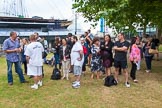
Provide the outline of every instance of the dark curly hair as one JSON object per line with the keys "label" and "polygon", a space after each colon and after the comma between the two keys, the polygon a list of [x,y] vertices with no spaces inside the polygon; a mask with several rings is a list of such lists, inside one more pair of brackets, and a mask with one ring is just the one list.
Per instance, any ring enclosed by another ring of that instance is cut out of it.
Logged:
{"label": "dark curly hair", "polygon": [[93,44],[98,41],[100,41],[99,38],[95,37],[92,42],[92,44]]}

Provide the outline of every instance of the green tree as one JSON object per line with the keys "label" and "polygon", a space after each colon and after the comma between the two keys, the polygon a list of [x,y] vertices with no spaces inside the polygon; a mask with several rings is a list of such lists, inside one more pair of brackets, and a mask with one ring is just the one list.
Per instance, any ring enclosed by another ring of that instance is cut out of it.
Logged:
{"label": "green tree", "polygon": [[151,22],[151,25],[155,26],[159,28],[162,28],[162,1],[160,0],[73,0],[76,2],[73,4],[73,8],[74,8],[79,12],[83,13],[83,15],[88,21],[92,21],[94,22],[98,21],[101,17],[104,17],[107,23],[107,25],[111,26],[115,26],[115,28],[119,31],[123,31],[126,26],[130,29],[128,30],[134,32],[136,28],[136,27],[133,26],[133,24],[140,24],[140,26],[144,28],[144,33],[146,33],[146,29],[147,25]]}

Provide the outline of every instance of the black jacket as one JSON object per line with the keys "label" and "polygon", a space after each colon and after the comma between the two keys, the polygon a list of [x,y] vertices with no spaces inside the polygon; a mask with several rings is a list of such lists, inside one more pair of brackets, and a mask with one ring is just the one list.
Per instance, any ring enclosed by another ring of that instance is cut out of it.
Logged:
{"label": "black jacket", "polygon": [[67,45],[65,50],[65,54],[63,56],[63,46],[60,46],[59,52],[60,58],[61,62],[62,61],[64,56],[67,58],[65,59],[70,59],[71,48],[70,45]]}
{"label": "black jacket", "polygon": [[[114,43],[113,42],[109,42],[109,43],[105,45],[105,42],[101,42],[100,48],[101,50],[101,55],[102,59],[112,59],[113,58],[112,49],[114,45]],[[107,54],[105,55],[104,53],[106,50]]]}

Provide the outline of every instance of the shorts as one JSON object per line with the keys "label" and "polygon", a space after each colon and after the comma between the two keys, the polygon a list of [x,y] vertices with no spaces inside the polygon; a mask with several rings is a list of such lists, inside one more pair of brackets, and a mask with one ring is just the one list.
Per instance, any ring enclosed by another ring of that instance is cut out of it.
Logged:
{"label": "shorts", "polygon": [[126,69],[128,67],[127,62],[128,61],[120,61],[114,60],[114,67],[116,68],[120,68],[121,66],[122,69]]}
{"label": "shorts", "polygon": [[74,75],[81,75],[82,71],[82,68],[79,66],[75,66],[74,64],[73,71]]}
{"label": "shorts", "polygon": [[28,64],[27,65],[27,75],[37,76],[41,76],[42,74],[42,66],[35,66]]}
{"label": "shorts", "polygon": [[103,60],[103,67],[109,68],[112,67],[112,61],[109,59],[105,59],[107,60]]}

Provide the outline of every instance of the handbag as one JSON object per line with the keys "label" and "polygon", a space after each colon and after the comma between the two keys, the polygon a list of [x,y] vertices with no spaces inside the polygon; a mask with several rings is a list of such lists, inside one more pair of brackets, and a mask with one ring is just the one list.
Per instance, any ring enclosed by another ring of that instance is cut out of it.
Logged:
{"label": "handbag", "polygon": [[158,52],[158,50],[156,49],[152,49],[150,48],[148,52],[150,53],[148,54],[157,54]]}

